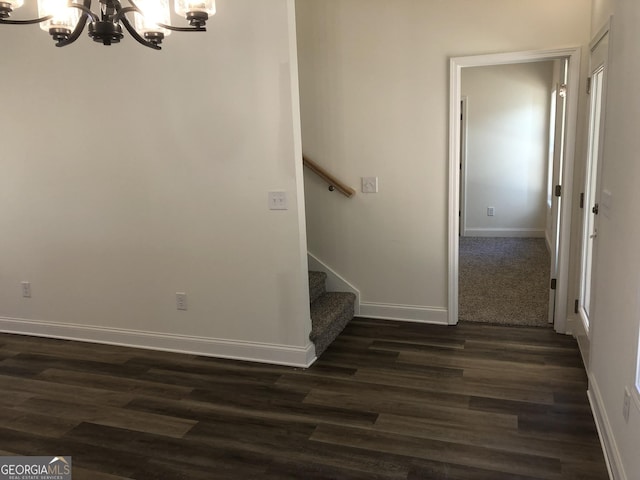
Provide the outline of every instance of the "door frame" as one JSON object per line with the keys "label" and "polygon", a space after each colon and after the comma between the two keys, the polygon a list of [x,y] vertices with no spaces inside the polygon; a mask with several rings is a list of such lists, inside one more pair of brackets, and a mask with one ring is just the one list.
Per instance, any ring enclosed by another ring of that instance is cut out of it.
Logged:
{"label": "door frame", "polygon": [[[590,78],[594,72],[593,57],[595,52],[606,37],[608,42],[601,66],[603,70],[602,87],[600,103],[601,112],[598,135],[598,149],[596,153],[598,161],[596,176],[596,198],[602,209],[602,202],[600,197],[602,193],[602,170],[605,141],[605,133],[604,128],[606,117],[606,107],[608,88],[608,74],[611,40],[612,16],[608,20],[593,38],[589,46],[589,59],[588,74]],[[589,326],[585,325],[583,306],[585,298],[582,298],[583,276],[582,266],[584,251],[584,239],[585,215],[592,207],[587,202],[585,197],[584,209],[580,213],[580,226],[577,246],[580,253],[578,261],[578,271],[577,294],[578,311],[571,329],[578,342],[585,367],[589,370],[591,334],[593,327],[589,318]],[[585,155],[589,155],[591,136],[591,117],[592,97],[590,96],[587,103],[589,115],[586,138],[587,148]],[[594,243],[591,278],[595,278],[597,273],[596,268],[597,242]],[[586,161],[583,181],[580,188],[586,191],[586,183],[589,173],[589,162]],[[595,299],[592,293],[590,310],[594,311]],[[595,218],[595,226],[598,227],[599,219]],[[608,215],[604,207],[601,215]],[[591,95],[595,94],[592,87]]]}
{"label": "door frame", "polygon": [[573,175],[575,159],[581,52],[581,47],[563,49],[530,51],[455,57],[450,58],[449,188],[448,269],[448,324],[455,325],[458,321],[459,234],[460,188],[460,141],[461,89],[462,69],[468,67],[500,65],[569,59],[569,76],[567,84],[567,107],[565,152],[563,170],[561,174],[563,199],[560,214],[560,238],[554,328],[559,333],[567,333],[567,313],[571,220],[573,189]]}

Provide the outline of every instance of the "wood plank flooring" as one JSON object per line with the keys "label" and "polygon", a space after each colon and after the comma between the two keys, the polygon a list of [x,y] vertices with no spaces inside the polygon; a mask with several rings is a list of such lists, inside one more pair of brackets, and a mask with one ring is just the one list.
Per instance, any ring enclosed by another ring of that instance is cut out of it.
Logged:
{"label": "wood plank flooring", "polygon": [[0,334],[0,455],[72,455],[75,480],[170,479],[300,479],[597,480],[609,478],[586,394],[587,381],[575,341],[545,328],[520,328],[475,324],[443,327],[355,318],[313,367],[308,370],[49,339]]}

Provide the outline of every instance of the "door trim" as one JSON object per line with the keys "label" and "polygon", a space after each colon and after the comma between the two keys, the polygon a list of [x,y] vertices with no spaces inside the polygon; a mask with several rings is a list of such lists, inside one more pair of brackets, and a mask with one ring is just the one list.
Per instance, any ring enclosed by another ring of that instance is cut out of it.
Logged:
{"label": "door trim", "polygon": [[459,225],[460,193],[460,171],[459,167],[460,151],[460,110],[462,69],[466,67],[500,65],[554,60],[569,58],[569,74],[567,100],[567,124],[565,148],[565,160],[562,174],[563,200],[560,215],[560,240],[558,266],[557,299],[555,309],[555,330],[560,333],[567,333],[567,301],[569,270],[571,215],[573,203],[573,174],[575,158],[581,51],[580,47],[565,49],[531,51],[457,57],[450,58],[450,111],[449,142],[449,190],[448,277],[448,324],[455,325],[458,321]]}
{"label": "door trim", "polygon": [[461,231],[459,233],[463,236],[467,236],[466,213],[466,202],[467,180],[466,172],[467,168],[467,133],[468,111],[468,100],[467,96],[461,96],[461,113],[460,120],[461,126],[460,139],[461,143],[460,146],[461,150],[460,159],[461,180],[460,187],[460,197],[461,207],[459,217]]}
{"label": "door trim", "polygon": [[[606,108],[608,84],[608,70],[611,42],[612,17],[610,17],[590,42],[589,49],[589,58],[588,75],[590,75],[601,66],[604,71],[600,103],[601,115],[599,129],[599,142],[597,154],[599,164],[597,173],[598,177],[596,189],[596,197],[601,193],[602,167],[605,142],[605,135],[604,128],[606,117]],[[571,322],[571,331],[577,340],[585,367],[589,372],[590,366],[590,353],[592,325],[590,319],[588,328],[585,324],[582,293],[583,272],[582,268],[585,212],[592,208],[589,204],[585,202],[585,211],[580,214],[579,234],[577,244],[579,254],[576,298],[578,311]],[[593,64],[594,54],[606,36],[608,43],[602,62],[597,65]],[[589,114],[586,135],[586,141],[588,145],[591,140],[591,97],[587,103]],[[584,176],[582,180],[581,188],[585,187],[588,174],[588,162],[586,162]],[[592,267],[592,279],[597,275],[594,255]],[[592,296],[590,310],[594,312],[595,300]],[[587,146],[587,155],[590,147]]]}

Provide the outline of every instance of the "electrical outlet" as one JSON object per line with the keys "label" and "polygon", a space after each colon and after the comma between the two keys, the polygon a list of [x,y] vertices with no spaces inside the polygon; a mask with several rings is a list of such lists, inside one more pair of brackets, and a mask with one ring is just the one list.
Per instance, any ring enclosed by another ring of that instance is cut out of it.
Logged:
{"label": "electrical outlet", "polygon": [[26,281],[21,282],[22,297],[26,298],[30,298],[31,296],[31,287],[30,282]]}
{"label": "electrical outlet", "polygon": [[177,292],[176,295],[176,306],[177,310],[184,311],[188,310],[187,309],[187,294],[183,292]]}
{"label": "electrical outlet", "polygon": [[631,400],[631,396],[629,391],[627,387],[625,387],[624,395],[623,408],[623,416],[624,420],[628,423],[629,419],[630,404]]}
{"label": "electrical outlet", "polygon": [[487,210],[487,216],[495,216],[495,207],[488,207]]}

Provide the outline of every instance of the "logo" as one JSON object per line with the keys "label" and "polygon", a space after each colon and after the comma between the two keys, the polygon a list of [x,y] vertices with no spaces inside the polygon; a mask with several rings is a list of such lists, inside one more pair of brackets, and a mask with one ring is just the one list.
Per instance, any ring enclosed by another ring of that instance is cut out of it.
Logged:
{"label": "logo", "polygon": [[0,457],[0,480],[72,480],[72,465],[71,456],[38,457],[34,456],[21,457],[19,456],[10,456],[6,457]]}

